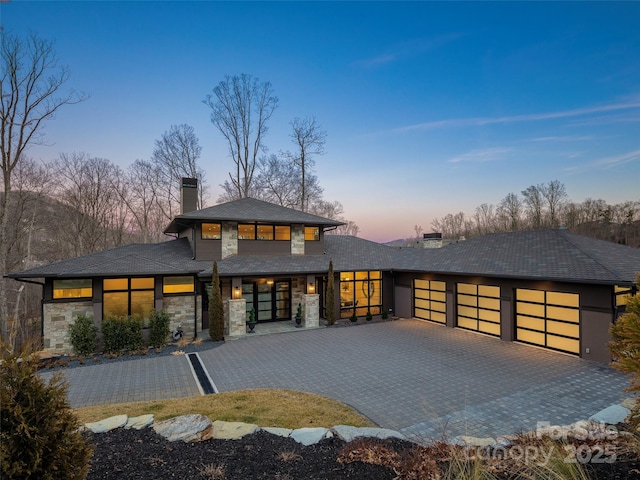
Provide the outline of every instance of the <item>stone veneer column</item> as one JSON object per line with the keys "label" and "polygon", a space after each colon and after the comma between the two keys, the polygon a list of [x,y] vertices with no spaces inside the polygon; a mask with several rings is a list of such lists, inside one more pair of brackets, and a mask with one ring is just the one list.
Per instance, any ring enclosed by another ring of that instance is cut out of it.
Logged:
{"label": "stone veneer column", "polygon": [[295,224],[291,226],[291,255],[304,255],[305,251],[304,225]]}
{"label": "stone veneer column", "polygon": [[222,250],[221,255],[222,259],[226,258],[233,255],[237,255],[238,250],[237,225],[233,222],[222,222],[221,229],[221,243],[222,241],[221,250]]}
{"label": "stone veneer column", "polygon": [[43,312],[44,322],[43,326],[44,334],[44,350],[53,353],[73,353],[72,347],[68,332],[69,325],[75,323],[79,315],[85,315],[93,318],[93,305],[91,301],[88,302],[48,303],[43,304]]}
{"label": "stone veneer column", "polygon": [[319,294],[305,294],[303,298],[303,326],[306,328],[315,328],[319,327]]}
{"label": "stone veneer column", "polygon": [[237,337],[246,335],[246,299],[228,299],[224,301],[226,305],[225,320],[225,335],[232,337]]}

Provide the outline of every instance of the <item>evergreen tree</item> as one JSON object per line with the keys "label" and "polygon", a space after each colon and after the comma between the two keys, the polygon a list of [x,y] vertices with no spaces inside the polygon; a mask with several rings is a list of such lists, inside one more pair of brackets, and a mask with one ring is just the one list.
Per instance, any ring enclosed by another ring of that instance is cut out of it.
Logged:
{"label": "evergreen tree", "polygon": [[212,340],[217,341],[224,341],[224,325],[225,321],[224,316],[224,308],[221,293],[217,262],[215,260],[213,264],[212,287],[209,302],[209,308],[208,312],[209,318],[209,333]]}
{"label": "evergreen tree", "polygon": [[334,272],[333,267],[332,260],[330,260],[328,275],[327,289],[326,296],[326,313],[327,321],[329,325],[334,325],[336,321],[335,302],[335,291]]}
{"label": "evergreen tree", "polygon": [[[626,307],[626,311],[611,327],[612,342],[610,344],[610,350],[613,357],[613,361],[612,365],[623,372],[632,374],[630,391],[640,391],[640,293],[635,293],[637,294],[628,300]],[[637,275],[636,283],[640,285],[640,274]]]}

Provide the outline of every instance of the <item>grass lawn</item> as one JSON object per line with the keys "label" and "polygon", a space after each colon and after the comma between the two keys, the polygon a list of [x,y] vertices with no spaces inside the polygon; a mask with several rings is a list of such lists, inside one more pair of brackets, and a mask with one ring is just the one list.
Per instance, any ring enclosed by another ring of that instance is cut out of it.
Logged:
{"label": "grass lawn", "polygon": [[330,427],[342,424],[360,427],[375,427],[376,425],[350,407],[334,400],[317,395],[289,390],[259,389],[252,389],[209,395],[162,400],[92,406],[74,409],[81,423],[97,421],[113,416],[123,414],[133,417],[145,414],[154,414],[155,421],[161,421],[174,417],[187,414],[204,414],[212,420],[233,421],[251,423],[263,427],[279,427],[293,429],[307,427]]}

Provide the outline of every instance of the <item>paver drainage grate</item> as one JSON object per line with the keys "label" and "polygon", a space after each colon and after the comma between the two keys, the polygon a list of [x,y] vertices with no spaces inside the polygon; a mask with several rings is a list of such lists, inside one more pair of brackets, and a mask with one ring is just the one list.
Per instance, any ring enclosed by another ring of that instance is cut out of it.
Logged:
{"label": "paver drainage grate", "polygon": [[187,356],[191,366],[192,372],[198,384],[199,389],[203,395],[218,393],[217,389],[215,386],[197,353],[189,353]]}

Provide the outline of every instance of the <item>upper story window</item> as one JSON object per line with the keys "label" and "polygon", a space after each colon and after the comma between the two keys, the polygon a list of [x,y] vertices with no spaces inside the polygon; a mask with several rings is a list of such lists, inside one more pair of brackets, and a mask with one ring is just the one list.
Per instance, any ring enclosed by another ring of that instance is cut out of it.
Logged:
{"label": "upper story window", "polygon": [[238,224],[238,240],[272,240],[291,241],[291,226],[286,226],[258,224],[257,225],[251,224]]}
{"label": "upper story window", "polygon": [[202,226],[201,239],[214,239],[218,240],[221,239],[221,225],[218,223],[203,223]]}
{"label": "upper story window", "polygon": [[255,231],[255,225],[249,224],[238,224],[238,240],[255,240],[256,236]]}
{"label": "upper story window", "polygon": [[65,280],[53,280],[53,298],[56,299],[91,298],[92,296],[92,279],[67,279]]}
{"label": "upper story window", "polygon": [[319,227],[305,227],[305,241],[319,241],[320,239]]}

